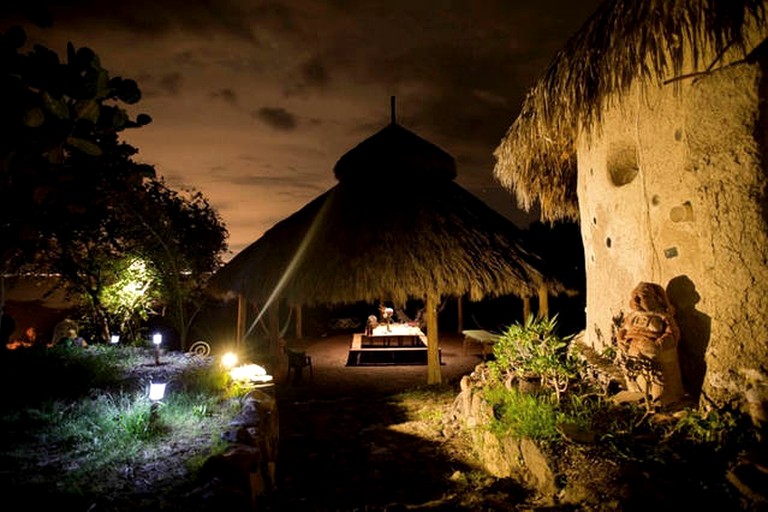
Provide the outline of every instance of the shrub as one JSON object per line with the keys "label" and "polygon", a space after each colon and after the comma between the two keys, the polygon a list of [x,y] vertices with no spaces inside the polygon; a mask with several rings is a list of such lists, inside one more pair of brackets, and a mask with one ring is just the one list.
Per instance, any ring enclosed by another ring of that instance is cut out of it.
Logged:
{"label": "shrub", "polygon": [[571,336],[563,338],[557,334],[557,315],[551,318],[536,318],[531,315],[526,319],[524,324],[516,323],[511,325],[501,334],[500,339],[493,345],[494,361],[489,363],[494,372],[502,375],[511,372],[522,378],[538,378],[543,386],[553,391],[558,402],[569,384],[578,375],[578,361],[568,353],[567,349]]}

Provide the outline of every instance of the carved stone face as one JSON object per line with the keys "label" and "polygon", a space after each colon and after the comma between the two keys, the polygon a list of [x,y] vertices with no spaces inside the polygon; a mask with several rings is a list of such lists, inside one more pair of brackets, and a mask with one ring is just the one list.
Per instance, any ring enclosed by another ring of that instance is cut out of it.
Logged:
{"label": "carved stone face", "polygon": [[635,288],[632,293],[629,306],[632,310],[644,312],[651,312],[673,314],[673,308],[669,302],[665,291],[660,285],[653,283],[641,282]]}

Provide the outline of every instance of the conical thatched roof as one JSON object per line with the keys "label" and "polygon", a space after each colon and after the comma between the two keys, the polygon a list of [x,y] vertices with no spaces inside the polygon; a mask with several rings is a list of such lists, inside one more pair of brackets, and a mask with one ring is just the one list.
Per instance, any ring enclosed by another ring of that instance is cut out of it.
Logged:
{"label": "conical thatched roof", "polygon": [[382,184],[382,177],[389,183],[396,183],[401,180],[412,181],[416,180],[423,181],[453,180],[457,176],[454,158],[442,149],[393,122],[372,136],[366,139],[340,158],[334,168],[334,173],[338,181],[346,183],[354,182],[376,186]]}
{"label": "conical thatched roof", "polygon": [[726,50],[746,56],[747,49],[760,41],[749,41],[749,28],[765,23],[763,0],[607,0],[556,55],[544,75],[528,94],[518,116],[495,152],[497,162],[494,173],[500,183],[514,192],[521,207],[528,210],[536,201],[540,202],[542,220],[553,220],[563,218],[578,220],[575,142],[580,128],[589,128],[600,121],[601,109],[630,87],[637,79],[660,85],[671,78],[680,76],[684,68],[706,69],[728,63],[710,59],[712,55],[722,57]]}
{"label": "conical thatched roof", "polygon": [[[461,296],[468,292],[471,299],[510,294],[527,297],[535,294],[545,278],[537,269],[541,264],[539,259],[519,245],[519,232],[515,225],[453,181],[456,174],[453,157],[400,126],[393,123],[345,154],[335,167],[338,184],[268,230],[262,237],[238,254],[211,279],[213,291],[243,294],[249,300],[264,304],[274,293],[294,304],[339,304],[390,300],[402,305],[410,298],[423,298],[428,291],[445,296]],[[561,285],[550,283],[553,292],[563,291]]]}

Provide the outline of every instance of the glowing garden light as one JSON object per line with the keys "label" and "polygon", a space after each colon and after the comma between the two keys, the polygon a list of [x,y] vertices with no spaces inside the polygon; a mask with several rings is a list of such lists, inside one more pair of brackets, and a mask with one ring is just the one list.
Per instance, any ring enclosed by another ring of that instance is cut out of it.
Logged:
{"label": "glowing garden light", "polygon": [[238,360],[238,355],[233,352],[228,352],[222,356],[221,362],[224,367],[229,369],[233,367],[237,364]]}
{"label": "glowing garden light", "polygon": [[155,364],[158,365],[160,364],[160,346],[162,342],[162,334],[158,333],[154,333],[152,338],[153,344],[154,344],[156,348],[155,353]]}
{"label": "glowing garden light", "polygon": [[118,334],[112,334],[110,338],[110,342],[114,345],[119,343],[120,337]]}
{"label": "glowing garden light", "polygon": [[165,383],[150,383],[149,390],[149,399],[154,403],[161,401],[164,398],[167,384]]}
{"label": "glowing garden light", "polygon": [[164,398],[167,384],[165,383],[158,383],[150,382],[148,395],[151,402],[150,411],[149,422],[152,429],[156,425],[158,414],[159,405],[162,399]]}
{"label": "glowing garden light", "polygon": [[248,384],[257,385],[271,384],[273,380],[273,376],[268,374],[264,367],[254,364],[248,364],[231,368],[229,372],[232,379],[238,381]]}

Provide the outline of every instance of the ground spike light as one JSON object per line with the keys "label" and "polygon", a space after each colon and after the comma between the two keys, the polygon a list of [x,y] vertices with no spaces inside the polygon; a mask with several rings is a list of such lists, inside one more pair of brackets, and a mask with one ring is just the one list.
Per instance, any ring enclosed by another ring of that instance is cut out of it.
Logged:
{"label": "ground spike light", "polygon": [[167,384],[163,382],[159,383],[150,382],[148,395],[150,402],[151,400],[149,422],[151,429],[156,425],[158,413],[159,405],[163,398],[164,398]]}
{"label": "ground spike light", "polygon": [[158,333],[154,333],[156,334],[153,334],[153,342],[156,348],[155,353],[155,364],[158,365],[160,364],[160,346],[162,342],[162,334]]}

